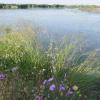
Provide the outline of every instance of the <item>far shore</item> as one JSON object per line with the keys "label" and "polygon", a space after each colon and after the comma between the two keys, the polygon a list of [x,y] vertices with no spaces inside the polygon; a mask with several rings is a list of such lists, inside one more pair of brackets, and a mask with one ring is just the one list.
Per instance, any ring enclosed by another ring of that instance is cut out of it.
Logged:
{"label": "far shore", "polygon": [[39,8],[63,8],[76,9],[87,12],[98,13],[100,13],[100,6],[96,5],[66,5],[52,4],[53,5],[45,4],[0,4],[0,9],[26,9]]}

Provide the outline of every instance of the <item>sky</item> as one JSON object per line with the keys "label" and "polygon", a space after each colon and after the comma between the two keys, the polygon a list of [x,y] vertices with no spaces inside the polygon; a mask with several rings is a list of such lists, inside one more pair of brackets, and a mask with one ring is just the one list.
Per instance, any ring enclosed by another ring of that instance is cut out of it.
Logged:
{"label": "sky", "polygon": [[0,3],[27,3],[31,4],[29,3],[36,4],[64,4],[68,5],[73,4],[83,4],[96,5],[100,5],[100,0],[0,0]]}

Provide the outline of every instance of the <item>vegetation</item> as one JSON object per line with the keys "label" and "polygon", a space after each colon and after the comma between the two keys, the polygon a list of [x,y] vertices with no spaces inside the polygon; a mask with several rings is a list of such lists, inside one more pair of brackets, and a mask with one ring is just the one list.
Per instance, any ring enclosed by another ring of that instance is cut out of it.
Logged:
{"label": "vegetation", "polygon": [[66,6],[62,5],[54,4],[55,5],[42,4],[38,5],[40,4],[36,5],[38,4],[0,4],[0,9],[24,9],[37,8],[64,8]]}
{"label": "vegetation", "polygon": [[76,37],[77,38],[72,39],[72,42],[70,42],[71,38],[65,38],[58,42],[54,41],[50,41],[50,42],[46,49],[45,49],[38,36],[34,31],[30,30],[23,32],[15,31],[9,30],[11,29],[6,29],[5,34],[1,35],[0,38],[0,100],[82,100],[99,100],[100,98],[100,54],[100,49],[89,52],[85,52],[80,49],[80,44],[82,48],[82,40]]}
{"label": "vegetation", "polygon": [[37,4],[0,4],[0,9],[26,9],[39,8],[63,8],[76,9],[87,12],[100,13],[100,6],[94,5],[63,5],[55,4],[51,5],[47,4],[39,4],[41,5]]}
{"label": "vegetation", "polygon": [[82,11],[95,13],[100,13],[100,6],[96,5],[72,5],[68,6],[65,7],[72,9],[77,9]]}
{"label": "vegetation", "polygon": [[77,8],[82,9],[80,8],[87,9],[85,8],[92,9],[96,9],[100,8],[100,6],[94,5],[66,5],[52,4],[53,5],[45,4],[0,4],[0,8],[3,9],[23,9],[36,8]]}
{"label": "vegetation", "polygon": [[83,8],[79,8],[79,10],[87,12],[96,13],[100,13],[100,7],[85,7]]}

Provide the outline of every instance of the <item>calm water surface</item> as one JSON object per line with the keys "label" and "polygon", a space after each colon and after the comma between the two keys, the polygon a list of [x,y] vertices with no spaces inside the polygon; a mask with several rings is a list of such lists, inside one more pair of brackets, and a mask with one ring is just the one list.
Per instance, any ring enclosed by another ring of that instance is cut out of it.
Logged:
{"label": "calm water surface", "polygon": [[100,45],[100,14],[92,13],[82,12],[77,10],[65,9],[31,9],[29,10],[0,10],[0,26],[13,26],[19,23],[19,25],[21,21],[24,22],[32,23],[32,24],[37,26],[41,28],[41,33],[48,33],[52,35],[53,36],[61,36],[66,35],[70,33],[71,34],[85,34],[87,37],[89,43],[90,41],[91,46],[94,46],[99,47]]}

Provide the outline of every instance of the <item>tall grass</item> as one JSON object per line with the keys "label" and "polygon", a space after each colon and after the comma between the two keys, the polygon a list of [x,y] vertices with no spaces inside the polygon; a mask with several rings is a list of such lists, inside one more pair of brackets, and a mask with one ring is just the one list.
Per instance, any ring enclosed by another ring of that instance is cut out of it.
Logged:
{"label": "tall grass", "polygon": [[[36,83],[41,80],[42,82],[43,78],[45,78],[49,77],[50,71],[49,63],[47,58],[45,54],[41,49],[41,45],[39,44],[37,39],[36,34],[32,33],[25,34],[18,32],[11,32],[7,34],[0,37],[0,72],[3,72],[7,74],[7,81],[5,81],[5,84],[9,83],[5,89],[7,89],[8,89],[7,94],[12,93],[13,89],[10,90],[10,87],[14,88],[15,95],[12,95],[14,98],[16,94],[17,93],[21,95],[21,92],[24,93],[24,88],[27,88],[27,84],[29,89],[30,87],[30,89],[36,85],[40,85]],[[16,73],[14,70],[14,69],[18,69]],[[29,93],[32,90],[26,91]],[[18,88],[15,86],[18,85]],[[18,100],[16,97],[15,100]],[[13,83],[14,85],[14,86],[12,85]],[[16,80],[15,78],[16,76]],[[11,85],[10,83],[11,81]],[[3,90],[5,91],[7,90]],[[19,95],[18,97],[20,97]]]}
{"label": "tall grass", "polygon": [[[99,54],[99,50],[87,53],[83,54],[85,53],[79,48],[83,48],[81,44],[79,43],[82,43],[81,39],[78,38],[74,39],[70,42],[71,38],[63,39],[60,41],[51,41],[48,46],[48,48],[44,49],[43,45],[40,41],[37,34],[32,30],[28,28],[28,31],[15,31],[7,30],[7,34],[3,35],[1,35],[0,40],[0,73],[5,73],[6,77],[4,80],[0,80],[0,88],[1,88],[0,92],[1,100],[34,100],[36,95],[40,92],[41,92],[41,88],[40,86],[43,81],[43,80],[47,79],[51,77],[56,77],[58,83],[62,82],[65,76],[69,80],[69,84],[74,84],[78,85],[82,95],[81,97],[73,96],[67,98],[63,98],[63,100],[79,100],[83,98],[83,100],[87,99],[88,100],[96,100],[99,98],[100,92],[100,85],[99,87],[100,81],[100,74],[99,70],[100,66],[99,59],[100,61]],[[56,99],[59,100],[61,99]]]}
{"label": "tall grass", "polygon": [[98,100],[100,97],[100,85],[99,87],[100,81],[100,64],[99,62],[100,58],[99,54],[100,50],[95,50],[91,52],[90,51],[89,55],[84,62],[77,66],[71,69],[70,77],[71,81],[72,81],[79,85],[80,88],[84,95],[87,95],[87,99],[92,100]]}

